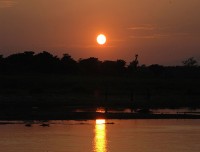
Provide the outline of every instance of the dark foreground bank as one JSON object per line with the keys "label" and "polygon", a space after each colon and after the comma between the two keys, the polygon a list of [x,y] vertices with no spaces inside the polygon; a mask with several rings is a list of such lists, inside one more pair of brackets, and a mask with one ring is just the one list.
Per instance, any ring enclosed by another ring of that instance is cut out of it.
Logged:
{"label": "dark foreground bank", "polygon": [[65,112],[67,113],[59,114],[52,113],[28,114],[24,115],[20,114],[12,115],[6,115],[0,116],[0,120],[85,120],[104,119],[200,119],[200,115],[196,114],[172,114],[151,114],[133,113],[108,113],[90,112]]}
{"label": "dark foreground bank", "polygon": [[[189,113],[176,114],[138,113],[111,113],[109,109],[130,109],[133,111],[139,109],[176,109],[184,107],[190,109],[200,109],[200,89],[199,91],[200,82],[200,78],[184,78],[180,79],[174,78],[143,78],[122,76],[118,77],[112,76],[94,76],[82,75],[84,76],[57,74],[16,74],[14,75],[0,75],[0,120],[82,120],[103,118],[110,119],[199,119],[200,115]],[[97,113],[100,111],[96,111],[99,107],[103,107],[108,110],[108,113]],[[76,111],[76,109],[86,109],[84,112]],[[88,109],[93,109],[93,111],[87,110]]]}

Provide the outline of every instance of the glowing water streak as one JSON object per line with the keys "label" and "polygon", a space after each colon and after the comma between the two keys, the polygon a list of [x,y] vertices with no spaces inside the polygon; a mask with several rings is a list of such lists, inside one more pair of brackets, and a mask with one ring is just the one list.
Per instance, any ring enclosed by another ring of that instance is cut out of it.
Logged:
{"label": "glowing water streak", "polygon": [[107,152],[107,147],[106,143],[107,145],[106,132],[106,128],[105,119],[98,119],[96,120],[95,131],[94,146],[94,152]]}

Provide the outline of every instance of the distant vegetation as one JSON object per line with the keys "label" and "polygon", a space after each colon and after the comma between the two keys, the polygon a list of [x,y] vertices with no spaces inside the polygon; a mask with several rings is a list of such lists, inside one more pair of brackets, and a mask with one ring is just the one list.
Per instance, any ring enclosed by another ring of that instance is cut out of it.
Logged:
{"label": "distant vegetation", "polygon": [[182,66],[164,66],[156,64],[147,66],[139,63],[139,57],[137,54],[130,63],[127,63],[123,60],[119,59],[115,61],[108,61],[110,60],[101,61],[96,58],[92,57],[85,59],[74,60],[70,55],[64,54],[62,58],[59,58],[45,51],[40,53],[28,52],[13,54],[7,57],[0,56],[0,115],[3,118],[11,117],[15,115],[26,115],[29,117],[43,112],[46,116],[49,113],[56,113],[54,114],[64,113],[73,109],[94,109],[98,107],[104,107],[108,109],[119,109],[128,108],[132,109],[149,108],[178,108],[182,107],[193,108],[200,108],[200,68],[197,62],[194,58],[189,58],[182,62]]}
{"label": "distant vegetation", "polygon": [[169,77],[185,78],[189,77],[192,78],[196,78],[200,77],[200,68],[196,60],[192,57],[182,62],[182,66],[164,66],[156,64],[150,65],[149,66],[143,65],[139,65],[138,56],[139,55],[135,55],[135,58],[129,63],[127,63],[123,60],[119,59],[115,61],[111,61],[107,60],[103,61],[98,60],[98,58],[92,57],[85,59],[80,59],[77,61],[72,58],[69,54],[64,54],[62,58],[58,58],[57,56],[54,56],[48,52],[45,51],[37,54],[31,51],[25,51],[27,52],[14,54],[4,58],[1,54],[0,57],[0,73],[4,74],[7,73],[51,73],[55,74],[86,75],[92,75],[115,76],[122,76],[147,77],[151,78],[152,77],[171,78]]}

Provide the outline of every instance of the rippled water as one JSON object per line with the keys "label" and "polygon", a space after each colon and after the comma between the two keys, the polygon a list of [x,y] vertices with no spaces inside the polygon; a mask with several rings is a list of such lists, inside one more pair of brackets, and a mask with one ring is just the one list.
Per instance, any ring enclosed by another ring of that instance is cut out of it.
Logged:
{"label": "rippled water", "polygon": [[0,151],[3,152],[83,152],[123,152],[162,152],[200,152],[200,120],[104,120],[92,121],[53,121],[49,122],[50,126],[48,127],[43,127],[37,122],[30,127],[26,127],[23,123],[17,122],[12,122],[16,124],[8,124],[0,125]]}

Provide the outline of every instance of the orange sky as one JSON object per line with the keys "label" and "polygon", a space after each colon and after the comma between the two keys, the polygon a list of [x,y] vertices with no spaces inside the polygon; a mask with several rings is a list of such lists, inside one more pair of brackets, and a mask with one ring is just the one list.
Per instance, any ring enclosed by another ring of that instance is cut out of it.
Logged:
{"label": "orange sky", "polygon": [[[193,56],[200,60],[200,1],[198,0],[0,0],[0,54],[8,55],[15,52],[30,50],[37,52],[45,50],[60,56],[64,53],[68,53],[75,59],[91,57],[97,57],[101,60],[108,59],[110,60],[123,59],[128,62],[134,58],[134,54],[138,52],[140,64],[151,64],[156,63],[168,65],[178,64],[186,58]],[[96,35],[103,32],[107,37],[108,41],[106,45],[101,47],[96,44]]]}

